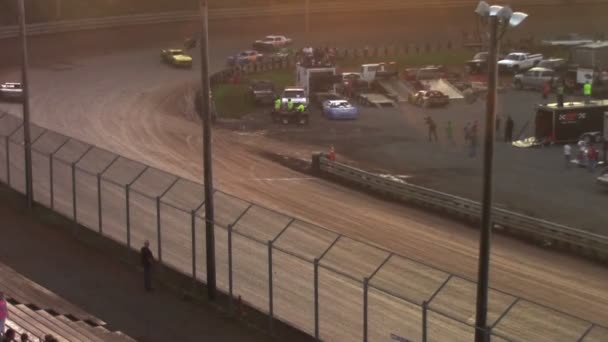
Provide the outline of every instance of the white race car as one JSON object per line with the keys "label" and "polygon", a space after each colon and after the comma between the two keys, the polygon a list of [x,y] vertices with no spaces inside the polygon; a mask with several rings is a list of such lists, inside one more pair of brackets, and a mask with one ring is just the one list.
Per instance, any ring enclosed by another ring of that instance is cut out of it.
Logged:
{"label": "white race car", "polygon": [[275,49],[279,48],[284,47],[292,43],[292,39],[286,37],[281,35],[270,35],[260,40],[256,40],[253,44],[253,48],[257,50],[264,50]]}

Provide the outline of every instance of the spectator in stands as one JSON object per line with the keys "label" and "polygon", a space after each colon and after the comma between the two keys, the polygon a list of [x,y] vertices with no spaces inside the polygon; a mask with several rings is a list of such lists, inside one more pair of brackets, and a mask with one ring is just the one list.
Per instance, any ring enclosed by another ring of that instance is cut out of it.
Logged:
{"label": "spectator in stands", "polygon": [[22,333],[24,334],[21,334],[20,338],[20,342],[30,342],[29,337],[30,336],[26,333]]}
{"label": "spectator in stands", "polygon": [[5,298],[4,293],[0,292],[0,335],[4,332],[5,326],[5,322],[8,317],[8,310],[7,303]]}
{"label": "spectator in stands", "polygon": [[43,342],[58,342],[58,341],[53,335],[49,334],[44,337]]}
{"label": "spectator in stands", "polygon": [[149,241],[146,240],[143,247],[142,247],[140,252],[141,256],[141,263],[144,270],[144,284],[145,290],[149,292],[153,290],[151,282],[152,282],[151,278],[152,266],[155,260],[151,251],[149,248]]}
{"label": "spectator in stands", "polygon": [[15,342],[16,332],[11,328],[10,328],[6,330],[1,341],[4,342]]}

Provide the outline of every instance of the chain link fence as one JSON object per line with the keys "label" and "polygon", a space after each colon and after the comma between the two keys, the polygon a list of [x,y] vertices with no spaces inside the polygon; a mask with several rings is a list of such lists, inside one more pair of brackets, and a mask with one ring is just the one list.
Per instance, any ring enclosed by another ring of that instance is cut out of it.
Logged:
{"label": "chain link fence", "polygon": [[[475,329],[474,322],[476,283],[369,244],[260,206],[216,189],[214,193],[217,276],[217,287],[232,298],[241,297],[244,302],[269,315],[269,330],[276,318],[322,340],[336,341],[472,341]],[[205,226],[203,185],[169,174],[88,144],[33,125],[32,129],[33,183],[35,201],[96,232],[136,250],[148,239],[160,263],[205,283]],[[489,319],[493,341],[608,341],[607,328],[497,290],[492,288],[489,299]],[[23,193],[25,189],[23,127],[21,120],[8,114],[0,114],[0,181]]]}

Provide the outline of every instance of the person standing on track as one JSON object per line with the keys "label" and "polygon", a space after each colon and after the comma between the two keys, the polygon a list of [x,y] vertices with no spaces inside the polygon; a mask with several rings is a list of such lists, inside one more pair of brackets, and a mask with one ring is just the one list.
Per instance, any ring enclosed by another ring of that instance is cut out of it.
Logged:
{"label": "person standing on track", "polygon": [[280,112],[282,104],[281,98],[279,97],[277,97],[274,102],[274,109],[276,113]]}
{"label": "person standing on track", "polygon": [[551,91],[551,86],[549,81],[543,83],[542,92],[542,98],[544,99],[548,99],[549,95]]}
{"label": "person standing on track", "polygon": [[149,292],[153,290],[152,285],[152,267],[155,260],[151,251],[149,248],[149,241],[146,240],[143,246],[140,251],[141,261],[142,266],[144,270],[144,286],[145,290]]}
{"label": "person standing on track", "polygon": [[591,99],[592,91],[592,85],[590,81],[588,81],[584,84],[583,88],[583,91],[586,104],[587,103],[589,103]]}
{"label": "person standing on track", "polygon": [[559,80],[557,88],[557,101],[558,107],[563,107],[564,101],[564,82],[563,80]]}
{"label": "person standing on track", "polygon": [[429,142],[433,142],[433,138],[436,143],[438,141],[437,130],[437,126],[434,120],[429,116],[425,117],[425,121],[428,126],[428,136]]}
{"label": "person standing on track", "polygon": [[287,105],[287,110],[291,112],[294,108],[294,104],[291,98],[289,100],[288,98]]}
{"label": "person standing on track", "polygon": [[589,172],[593,173],[595,170],[598,162],[599,154],[598,150],[597,150],[593,144],[590,144],[590,145],[587,152],[588,154],[588,168]]}
{"label": "person standing on track", "polygon": [[478,124],[476,120],[470,129],[469,136],[470,146],[469,155],[470,159],[476,157],[476,153],[478,141]]}
{"label": "person standing on track", "polygon": [[453,143],[454,142],[453,137],[453,128],[451,120],[450,119],[447,123],[446,130],[447,141],[451,143]]}
{"label": "person standing on track", "polygon": [[510,115],[509,115],[506,122],[505,127],[505,142],[509,143],[513,142],[512,141],[514,126],[514,122]]}
{"label": "person standing on track", "polygon": [[569,168],[570,167],[571,159],[571,155],[572,149],[570,145],[569,144],[565,144],[563,150],[565,162],[565,168]]}

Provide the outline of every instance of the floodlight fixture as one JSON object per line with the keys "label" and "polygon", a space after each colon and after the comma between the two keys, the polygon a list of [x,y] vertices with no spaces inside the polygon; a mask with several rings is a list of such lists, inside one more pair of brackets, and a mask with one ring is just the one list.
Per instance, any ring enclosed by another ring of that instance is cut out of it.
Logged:
{"label": "floodlight fixture", "polygon": [[528,14],[521,12],[513,12],[509,20],[509,26],[514,27],[515,27],[521,24],[528,16]]}
{"label": "floodlight fixture", "polygon": [[490,12],[490,6],[484,1],[480,1],[478,4],[476,9],[475,12],[476,13],[481,16],[484,17],[488,16]]}

